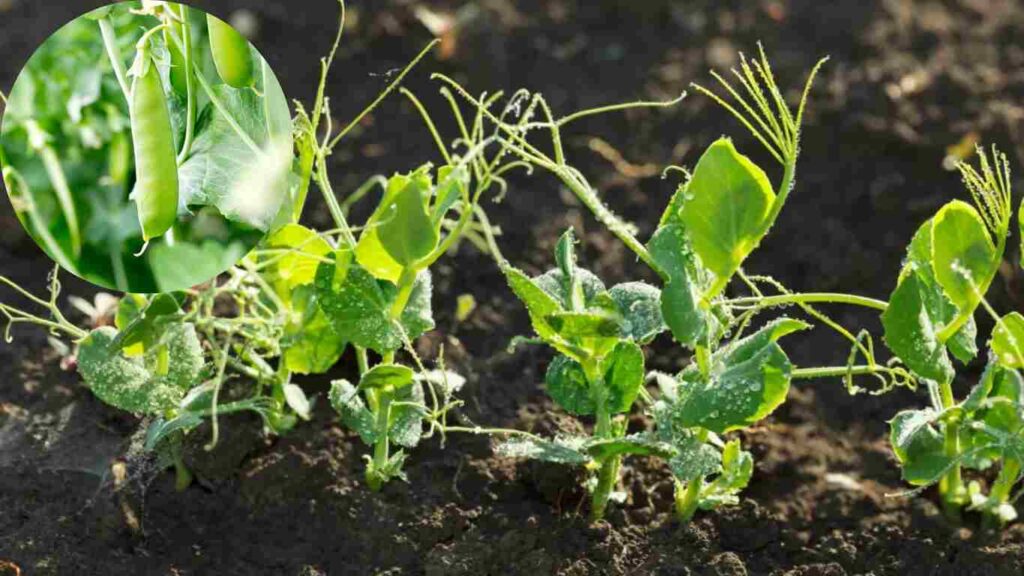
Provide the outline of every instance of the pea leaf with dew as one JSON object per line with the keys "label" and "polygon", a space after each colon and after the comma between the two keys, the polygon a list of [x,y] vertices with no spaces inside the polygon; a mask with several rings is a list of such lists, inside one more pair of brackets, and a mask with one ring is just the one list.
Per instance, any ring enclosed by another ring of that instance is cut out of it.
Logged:
{"label": "pea leaf with dew", "polygon": [[968,362],[977,355],[977,327],[972,315],[966,318],[962,326],[944,345],[939,339],[939,333],[959,316],[959,309],[946,295],[936,279],[932,262],[932,241],[934,220],[929,220],[917,230],[909,246],[906,261],[886,311],[881,315],[887,345],[908,367],[920,376],[938,381],[945,381],[953,375],[953,367],[945,351],[946,347],[962,362]]}
{"label": "pea leaf with dew", "polygon": [[642,345],[646,345],[667,328],[662,316],[661,307],[661,291],[651,285],[641,282],[629,282],[614,286],[608,292],[618,309],[621,317],[621,328],[623,335]]}
{"label": "pea leaf with dew", "polygon": [[1024,368],[1024,316],[1017,312],[1013,312],[1002,317],[994,329],[991,342],[991,349],[1000,363],[1007,368],[1018,369]]}
{"label": "pea leaf with dew", "polygon": [[192,324],[176,323],[166,327],[159,343],[143,356],[127,357],[113,345],[117,334],[115,328],[105,327],[93,331],[79,344],[78,369],[85,382],[97,397],[106,403],[129,412],[152,414],[175,408],[190,388],[196,385],[205,362],[200,342]]}
{"label": "pea leaf with dew", "polygon": [[406,448],[413,448],[417,446],[423,435],[423,421],[428,412],[424,402],[424,391],[422,385],[405,385],[395,392],[392,402],[389,423],[388,436],[395,443]]}
{"label": "pea leaf with dew", "polygon": [[973,206],[961,201],[952,201],[942,208],[935,217],[932,229],[932,262],[936,280],[952,303],[958,308],[960,317],[972,313],[978,305],[992,280],[999,262],[999,256],[983,221]]}
{"label": "pea leaf with dew", "polygon": [[907,410],[898,413],[890,422],[890,442],[894,452],[901,465],[904,480],[911,484],[920,486],[932,484],[947,470],[952,463],[951,457],[945,453],[943,436],[935,427],[938,415],[933,409]]}
{"label": "pea leaf with dew", "polygon": [[775,199],[775,194],[765,173],[751,161],[736,150],[731,140],[723,138],[711,145],[698,162],[684,194],[685,199],[678,217],[684,227],[694,252],[700,259],[701,264],[716,275],[716,282],[702,297],[708,301],[717,295],[751,252],[757,247],[767,231],[768,221]]}
{"label": "pea leaf with dew", "polygon": [[701,306],[701,295],[710,285],[708,273],[702,270],[689,246],[684,228],[678,224],[667,224],[657,230],[648,245],[651,255],[668,276],[666,283],[661,292],[660,307],[662,317],[677,342],[691,348],[707,342],[720,330],[719,324],[714,315]]}
{"label": "pea leaf with dew", "polygon": [[406,366],[395,364],[378,364],[362,375],[359,385],[359,389],[379,389],[390,388],[395,389],[402,388],[409,385],[413,382],[414,373],[412,369]]}
{"label": "pea leaf with dew", "polygon": [[365,444],[373,446],[377,439],[374,414],[367,408],[356,387],[346,380],[332,381],[329,397],[332,407],[340,414],[343,424],[358,434]]}
{"label": "pea leaf with dew", "polygon": [[744,428],[763,419],[784,402],[789,388],[792,364],[777,342],[781,337],[811,327],[804,322],[787,318],[781,318],[773,321],[756,332],[716,351],[712,356],[710,372],[706,377],[694,365],[684,371],[680,379],[679,398],[674,409],[678,411],[678,418],[686,427],[700,427],[719,433]]}
{"label": "pea leaf with dew", "polygon": [[753,473],[754,464],[751,452],[743,451],[738,439],[727,442],[721,453],[721,471],[714,479],[702,488],[699,498],[699,505],[701,509],[710,510],[723,505],[734,505],[739,502],[738,495],[749,483]]}
{"label": "pea leaf with dew", "polygon": [[516,436],[498,445],[495,450],[498,455],[506,457],[538,460],[560,464],[579,465],[588,463],[592,460],[585,452],[586,438],[578,437],[558,438],[549,441],[537,438]]}
{"label": "pea leaf with dew", "polygon": [[346,339],[333,330],[331,321],[317,303],[315,288],[311,285],[301,285],[292,290],[288,315],[280,341],[283,361],[288,370],[296,374],[323,374],[338,362],[347,345]]}
{"label": "pea leaf with dew", "polygon": [[[600,384],[604,395],[605,409],[612,414],[628,412],[634,403],[643,383],[644,375],[644,360],[642,352],[637,344],[627,341],[620,341],[608,356],[604,358],[599,367],[603,378]],[[570,413],[577,415],[594,415],[597,411],[597,384],[593,384],[589,381],[582,365],[575,360],[559,354],[550,364],[545,379],[548,392],[552,399]]]}
{"label": "pea leaf with dew", "polygon": [[377,279],[356,262],[348,262],[348,253],[338,253],[329,257],[335,262],[320,264],[314,284],[319,305],[330,320],[337,334],[348,339],[353,344],[382,353],[396,350],[403,345],[403,336],[411,341],[434,327],[430,300],[432,289],[431,277],[428,271],[422,271],[417,277],[407,305],[397,318],[392,318],[392,308],[397,296],[397,287],[389,281]]}

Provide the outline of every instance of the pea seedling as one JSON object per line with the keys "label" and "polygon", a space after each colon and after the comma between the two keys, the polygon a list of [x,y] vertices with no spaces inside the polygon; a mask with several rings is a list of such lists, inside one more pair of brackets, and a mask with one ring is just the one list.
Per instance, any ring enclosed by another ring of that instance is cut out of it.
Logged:
{"label": "pea seedling", "polygon": [[[907,258],[882,319],[889,348],[926,383],[933,406],[928,408],[902,411],[891,421],[891,442],[906,481],[918,487],[916,492],[936,483],[947,514],[957,520],[964,505],[983,513],[987,525],[999,525],[1016,518],[1010,492],[1021,478],[1024,450],[1024,381],[1018,371],[1024,367],[1024,318],[1017,312],[1000,316],[985,298],[1002,262],[1008,240],[1013,209],[1009,161],[994,147],[990,155],[979,148],[980,168],[963,163],[958,166],[975,205],[958,200],[950,201],[918,230],[908,248]],[[964,400],[956,400],[952,386],[957,371],[951,357],[966,364],[978,355],[975,313],[981,307],[996,323],[989,341],[988,366],[979,381]],[[977,480],[964,485],[962,469],[988,470],[998,463],[1002,466],[987,496]]]}
{"label": "pea seedling", "polygon": [[[714,74],[737,103],[733,104],[702,87],[696,86],[735,116],[783,167],[783,178],[775,192],[766,174],[724,137],[710,146],[668,204],[656,230],[646,245],[636,238],[632,227],[606,207],[580,171],[567,163],[560,130],[581,117],[629,108],[669,106],[676,102],[642,102],[585,110],[556,120],[542,96],[519,92],[514,99],[530,101],[516,123],[489,112],[489,103],[473,97],[451,79],[439,76],[450,99],[452,89],[480,109],[510,153],[557,176],[601,222],[659,276],[661,287],[631,282],[608,289],[593,275],[576,267],[572,232],[563,236],[556,249],[557,268],[533,279],[498,258],[512,290],[526,306],[537,338],[558,352],[545,377],[549,394],[563,408],[574,415],[594,417],[593,436],[544,439],[520,432],[466,428],[450,429],[512,435],[498,450],[504,454],[585,466],[594,473],[589,482],[592,519],[602,518],[617,481],[623,454],[655,455],[666,459],[675,478],[677,516],[688,521],[697,510],[734,502],[751,477],[754,461],[736,439],[725,441],[721,435],[757,424],[784,402],[792,379],[842,375],[852,389],[854,376],[869,375],[881,380],[883,390],[914,380],[900,365],[876,363],[869,333],[855,335],[811,305],[818,303],[853,304],[883,310],[886,303],[849,294],[792,293],[771,277],[746,275],[741,267],[771,228],[794,186],[803,112],[817,66],[811,74],[796,112],[786,105],[763,51],[757,61],[741,58],[740,91]],[[802,321],[781,316],[753,330],[751,324],[759,313],[776,306],[794,306],[847,338],[854,347],[847,366],[796,369],[777,342],[782,337],[811,327]],[[651,374],[661,391],[659,398],[646,401],[643,346],[665,329],[694,355],[691,363],[676,375]],[[624,419],[640,398],[653,418],[654,430],[630,434]],[[742,281],[752,295],[729,299],[724,293],[734,278]],[[530,140],[533,131],[550,133],[551,156]]]}

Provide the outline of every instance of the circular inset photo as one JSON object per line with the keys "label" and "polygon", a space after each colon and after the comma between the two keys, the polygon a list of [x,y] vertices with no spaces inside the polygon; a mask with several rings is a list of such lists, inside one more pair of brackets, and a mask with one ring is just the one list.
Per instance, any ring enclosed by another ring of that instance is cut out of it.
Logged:
{"label": "circular inset photo", "polygon": [[34,53],[11,90],[0,129],[0,163],[7,192],[22,225],[51,258],[69,271],[104,288],[135,293],[167,292],[185,289],[209,281],[239,261],[282,217],[289,184],[293,147],[290,110],[280,85],[264,58],[240,33],[218,18],[180,3],[145,1],[114,4],[83,15],[57,31]]}

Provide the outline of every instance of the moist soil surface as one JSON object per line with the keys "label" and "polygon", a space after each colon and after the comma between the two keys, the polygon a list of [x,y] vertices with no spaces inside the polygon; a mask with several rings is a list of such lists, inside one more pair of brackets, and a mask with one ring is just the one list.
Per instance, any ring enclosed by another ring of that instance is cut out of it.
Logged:
{"label": "moist soil surface", "polygon": [[[839,380],[796,382],[787,403],[764,423],[740,435],[757,460],[754,476],[739,505],[699,514],[688,526],[672,521],[669,473],[657,462],[634,458],[624,468],[622,488],[628,496],[602,523],[590,524],[575,470],[496,458],[486,437],[456,436],[424,442],[408,459],[408,483],[394,482],[375,495],[362,482],[366,449],[322,401],[330,378],[348,374],[354,359],[346,356],[334,374],[302,383],[319,398],[314,417],[283,438],[266,438],[255,418],[223,418],[219,446],[207,453],[208,428],[193,433],[187,457],[198,481],[176,493],[173,474],[130,452],[142,422],[99,403],[59,361],[42,332],[21,328],[12,343],[0,345],[0,574],[24,574],[543,575],[655,574],[662,575],[1018,575],[1024,573],[1024,522],[993,536],[978,529],[977,517],[953,526],[940,514],[933,491],[908,499],[887,443],[885,422],[900,409],[927,402],[922,391],[850,397]],[[948,147],[977,136],[1014,151],[1021,166],[1024,77],[1024,6],[1013,0],[699,1],[482,0],[475,2],[351,1],[349,24],[328,90],[338,123],[353,117],[428,40],[421,9],[458,16],[460,25],[438,56],[424,62],[407,83],[436,113],[442,131],[453,134],[430,71],[448,72],[476,92],[524,87],[545,93],[557,114],[616,101],[674,98],[693,81],[709,82],[708,69],[734,66],[738,50],[753,51],[762,40],[783,86],[796,91],[819,56],[831,56],[812,95],[796,188],[774,231],[747,265],[748,272],[773,275],[796,291],[846,291],[884,298],[895,282],[905,247],[917,226],[945,201],[963,194],[954,173],[942,168]],[[541,383],[550,354],[532,347],[508,351],[509,339],[530,329],[492,260],[467,245],[438,266],[434,303],[439,326],[419,346],[430,357],[444,344],[449,366],[468,376],[461,418],[469,422],[553,433],[573,426],[546,397]],[[674,109],[599,116],[574,125],[565,138],[572,158],[615,210],[637,224],[641,238],[649,235],[677,182],[659,178],[665,164],[693,166],[702,149],[721,134],[735,135],[739,148],[771,166],[730,118],[694,91]],[[582,235],[581,260],[609,282],[650,277],[622,246],[551,178],[513,179],[504,203],[488,207],[508,259],[534,273],[546,268],[556,236],[570,224]],[[309,102],[334,31],[335,5],[332,1],[235,0],[195,3],[222,16],[246,8],[260,21],[256,43],[272,62],[290,97]],[[335,189],[348,192],[374,174],[405,171],[439,157],[413,108],[397,96],[386,101],[334,154]],[[0,86],[9,88],[31,50],[59,25],[95,2],[0,0]],[[0,223],[0,272],[42,293],[50,263],[25,235],[5,202]],[[822,330],[786,341],[793,362],[803,366],[843,364],[849,349],[842,340]],[[1020,309],[1020,279],[1009,264],[994,291],[997,307]],[[664,336],[647,357],[650,367],[677,370],[688,358]],[[834,316],[849,327],[880,330],[876,316],[840,307]],[[454,320],[455,297],[474,294],[479,307],[464,323]],[[90,297],[94,289],[65,276],[65,293]],[[322,203],[310,204],[308,223],[329,227]],[[597,138],[612,144],[622,158],[593,151]],[[962,393],[978,371],[973,366],[958,384]]]}

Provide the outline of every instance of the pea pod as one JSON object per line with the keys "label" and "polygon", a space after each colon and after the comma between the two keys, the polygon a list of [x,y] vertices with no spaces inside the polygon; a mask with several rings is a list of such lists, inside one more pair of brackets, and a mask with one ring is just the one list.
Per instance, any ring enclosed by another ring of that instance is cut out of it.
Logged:
{"label": "pea pod", "polygon": [[163,234],[173,226],[176,220],[178,200],[178,177],[174,137],[164,89],[158,69],[148,50],[144,49],[139,52],[140,67],[133,81],[131,96],[130,114],[136,170],[136,183],[132,198],[136,204],[144,240],[148,241]]}
{"label": "pea pod", "polygon": [[187,93],[187,75],[188,73],[185,55],[177,43],[172,40],[172,33],[184,42],[187,38],[183,22],[174,21],[165,28],[163,34],[168,50],[170,62],[169,78],[172,86],[177,93],[182,94]]}
{"label": "pea pod", "polygon": [[214,16],[207,14],[207,20],[212,56],[220,78],[228,85],[235,88],[246,88],[255,85],[255,68],[248,41],[230,25]]}

